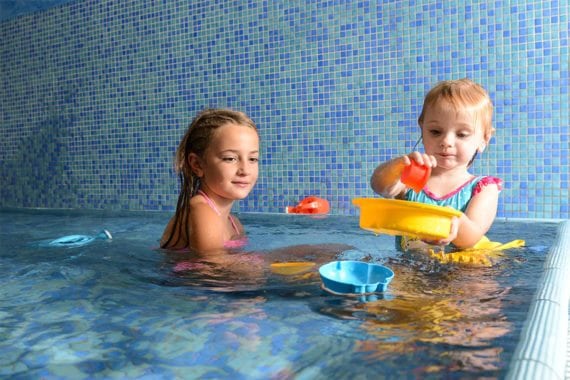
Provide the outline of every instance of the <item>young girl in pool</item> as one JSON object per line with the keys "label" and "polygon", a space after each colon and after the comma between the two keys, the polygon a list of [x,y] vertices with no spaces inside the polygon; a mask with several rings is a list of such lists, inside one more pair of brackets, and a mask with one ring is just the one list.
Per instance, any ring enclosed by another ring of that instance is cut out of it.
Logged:
{"label": "young girl in pool", "polygon": [[[469,172],[469,168],[478,153],[482,153],[488,144],[494,132],[492,124],[493,105],[488,93],[479,85],[468,79],[460,79],[440,82],[428,92],[424,100],[423,108],[418,120],[425,153],[415,151],[407,155],[394,158],[378,166],[372,175],[371,186],[375,192],[387,198],[397,198],[436,205],[452,207],[464,213],[458,218],[454,218],[449,236],[445,239],[428,243],[438,245],[446,245],[451,243],[458,248],[470,248],[482,239],[493,223],[497,210],[499,192],[502,188],[502,180],[492,176],[475,176]],[[399,180],[403,170],[412,160],[421,165],[425,165],[431,168],[431,175],[425,186],[418,194],[407,187]],[[404,239],[402,248],[409,247]]]}
{"label": "young girl in pool", "polygon": [[257,181],[258,174],[259,138],[256,126],[248,116],[241,112],[224,109],[208,109],[198,114],[191,123],[177,149],[175,160],[175,168],[181,178],[181,189],[175,214],[167,225],[160,242],[161,248],[174,249],[192,249],[199,252],[213,251],[239,247],[245,244],[244,229],[238,219],[230,213],[233,203],[247,196]]}
{"label": "young girl in pool", "polygon": [[[341,244],[301,245],[281,248],[267,252],[254,252],[232,251],[231,248],[242,248],[247,242],[242,224],[230,211],[234,202],[247,196],[258,179],[259,137],[255,123],[244,113],[225,109],[210,109],[202,112],[193,120],[177,149],[175,160],[175,168],[180,175],[181,187],[176,212],[167,225],[161,239],[161,248],[172,250],[176,263],[174,272],[194,271],[205,272],[215,267],[215,273],[224,273],[224,279],[236,279],[241,285],[245,280],[260,284],[264,282],[268,264],[274,262],[306,260],[309,256],[316,263],[328,260],[351,247]],[[187,250],[191,251],[194,255],[187,256]]]}

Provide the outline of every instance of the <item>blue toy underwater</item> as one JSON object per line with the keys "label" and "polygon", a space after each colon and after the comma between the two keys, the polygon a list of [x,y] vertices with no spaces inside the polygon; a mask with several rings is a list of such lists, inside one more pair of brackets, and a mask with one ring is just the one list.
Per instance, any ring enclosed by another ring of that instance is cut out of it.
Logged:
{"label": "blue toy underwater", "polygon": [[58,238],[48,242],[47,245],[54,247],[78,247],[83,246],[92,242],[98,239],[107,240],[111,240],[112,236],[110,232],[104,229],[101,232],[94,236],[84,235],[69,235]]}

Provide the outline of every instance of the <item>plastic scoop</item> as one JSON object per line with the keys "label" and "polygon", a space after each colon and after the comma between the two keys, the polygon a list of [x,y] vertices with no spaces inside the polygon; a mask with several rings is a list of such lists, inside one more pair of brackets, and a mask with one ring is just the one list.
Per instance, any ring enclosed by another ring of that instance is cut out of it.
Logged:
{"label": "plastic scoop", "polygon": [[431,167],[421,165],[416,162],[412,160],[410,165],[405,166],[402,172],[401,176],[401,180],[404,184],[412,189],[417,193],[423,189],[427,182],[430,176],[431,172]]}

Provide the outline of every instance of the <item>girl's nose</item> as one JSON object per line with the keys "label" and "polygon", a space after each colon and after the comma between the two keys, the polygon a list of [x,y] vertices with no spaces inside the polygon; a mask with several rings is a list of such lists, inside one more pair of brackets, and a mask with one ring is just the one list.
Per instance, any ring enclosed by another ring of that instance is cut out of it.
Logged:
{"label": "girl's nose", "polygon": [[248,162],[242,161],[241,160],[238,166],[238,170],[237,171],[238,175],[244,175],[244,176],[248,174],[248,170],[247,163]]}
{"label": "girl's nose", "polygon": [[453,136],[450,134],[446,134],[441,140],[440,145],[443,147],[449,147],[453,145]]}

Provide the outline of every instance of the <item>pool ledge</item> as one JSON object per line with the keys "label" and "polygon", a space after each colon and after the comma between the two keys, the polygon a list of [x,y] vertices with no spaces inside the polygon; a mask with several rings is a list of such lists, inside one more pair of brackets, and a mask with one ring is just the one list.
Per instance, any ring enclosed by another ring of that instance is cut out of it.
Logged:
{"label": "pool ledge", "polygon": [[510,364],[506,379],[564,379],[569,356],[567,349],[569,342],[568,330],[570,285],[570,221],[565,221],[560,224],[556,239],[546,258],[544,266],[544,271],[539,281],[537,292],[534,297],[516,349]]}

